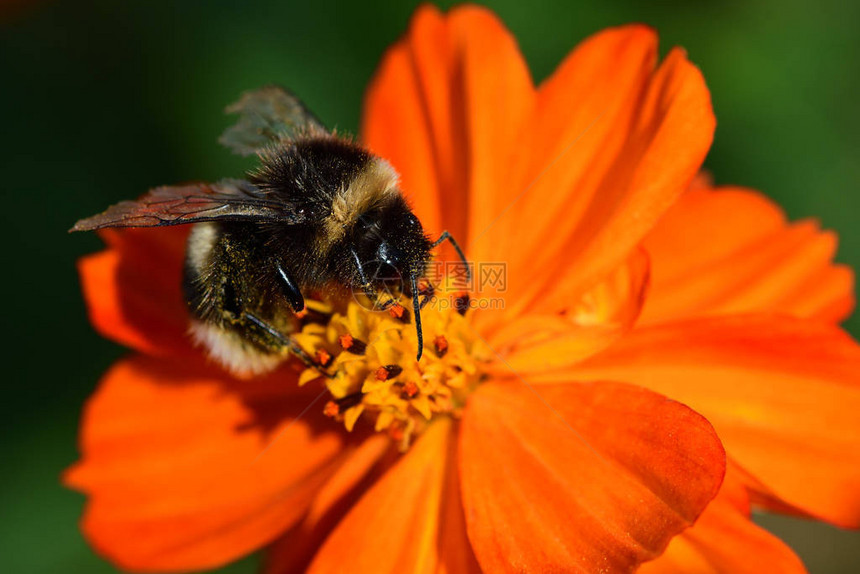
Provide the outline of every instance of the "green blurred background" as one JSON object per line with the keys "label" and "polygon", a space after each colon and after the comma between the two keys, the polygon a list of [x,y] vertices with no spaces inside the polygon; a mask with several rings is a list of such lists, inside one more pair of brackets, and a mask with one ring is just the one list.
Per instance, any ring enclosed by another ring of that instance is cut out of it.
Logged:
{"label": "green blurred background", "polygon": [[[65,234],[73,221],[158,184],[238,175],[249,165],[215,144],[228,121],[221,110],[243,90],[274,82],[293,87],[328,124],[356,132],[363,91],[384,49],[404,31],[414,3],[371,1],[341,4],[327,0],[304,2],[125,2],[81,0],[0,4],[0,76],[2,211],[4,359],[9,370],[3,378],[0,452],[0,571],[16,573],[113,572],[88,548],[76,528],[83,498],[60,487],[58,473],[75,459],[78,412],[102,372],[124,350],[98,337],[88,325],[74,267],[77,256],[100,249],[95,236]],[[840,260],[860,268],[860,112],[856,102],[860,87],[860,3],[841,1],[673,2],[597,1],[563,4],[509,0],[490,3],[517,36],[537,80],[543,79],[580,39],[606,26],[641,20],[659,29],[662,46],[683,45],[708,79],[718,120],[717,138],[706,164],[719,183],[736,183],[759,188],[780,202],[794,219],[814,215],[841,235]],[[800,521],[766,517],[761,520],[797,549],[813,573],[860,572],[860,535]],[[225,571],[253,572],[253,557]],[[847,324],[856,337],[860,332],[860,319]]]}

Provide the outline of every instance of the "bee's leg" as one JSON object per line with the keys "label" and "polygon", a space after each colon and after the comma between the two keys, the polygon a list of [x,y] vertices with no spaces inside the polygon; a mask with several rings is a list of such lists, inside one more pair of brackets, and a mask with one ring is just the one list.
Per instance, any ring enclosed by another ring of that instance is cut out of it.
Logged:
{"label": "bee's leg", "polygon": [[464,253],[459,245],[452,235],[446,229],[436,241],[431,244],[431,249],[436,247],[446,240],[448,240],[452,245],[461,261],[464,265],[466,269],[467,282],[471,281],[471,270]]}
{"label": "bee's leg", "polygon": [[357,271],[360,279],[363,285],[365,286],[365,290],[371,286],[371,283],[366,274],[362,263],[359,256],[353,247],[350,251],[356,266]]}
{"label": "bee's leg", "polygon": [[389,309],[395,305],[398,304],[398,300],[393,298],[391,298],[378,305],[380,309],[380,310],[384,311]]}
{"label": "bee's leg", "polygon": [[355,249],[351,249],[351,253],[357,269],[364,293],[375,307],[385,311],[397,303],[397,299],[391,298],[383,303],[379,303],[380,297],[379,293],[367,276],[360,259]]}
{"label": "bee's leg", "polygon": [[397,304],[398,300],[392,297],[383,302],[380,302],[381,297],[378,291],[370,284],[366,284],[364,287],[364,292],[373,305],[373,308],[383,311],[387,310],[396,304]]}
{"label": "bee's leg", "polygon": [[275,268],[283,294],[292,308],[294,312],[298,313],[305,308],[305,304],[304,299],[296,283],[293,279],[284,269],[280,263],[276,263]]}
{"label": "bee's leg", "polygon": [[285,335],[268,323],[251,313],[245,311],[243,314],[246,319],[275,339],[302,361],[307,367],[315,369],[331,379],[334,376],[323,370],[325,369],[294,340],[290,337]]}
{"label": "bee's leg", "polygon": [[419,309],[423,309],[434,297],[435,293],[435,287],[430,281],[425,278],[426,284],[426,289],[422,290],[419,290],[419,293],[423,298],[419,306]]}

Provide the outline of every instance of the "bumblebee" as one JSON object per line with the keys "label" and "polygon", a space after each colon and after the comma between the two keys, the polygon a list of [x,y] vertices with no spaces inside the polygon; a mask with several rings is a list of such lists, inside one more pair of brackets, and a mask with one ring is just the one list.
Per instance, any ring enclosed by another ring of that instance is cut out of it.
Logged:
{"label": "bumblebee", "polygon": [[155,188],[135,201],[122,201],[98,215],[78,221],[70,231],[88,231],[106,228],[193,225],[187,244],[183,286],[191,318],[190,333],[211,357],[239,376],[269,372],[291,353],[310,365],[314,362],[289,335],[299,328],[298,314],[305,310],[306,294],[349,290],[363,294],[379,309],[394,304],[399,293],[381,301],[385,279],[400,278],[404,293],[411,296],[414,322],[418,337],[417,361],[421,358],[423,347],[420,312],[423,303],[418,282],[426,273],[432,249],[448,239],[465,265],[464,253],[447,231],[431,242],[398,187],[398,175],[391,165],[350,139],[329,131],[289,90],[272,86],[246,93],[226,111],[239,114],[239,121],[223,133],[220,142],[238,154],[259,156],[259,167],[243,179],[228,179],[217,182]]}

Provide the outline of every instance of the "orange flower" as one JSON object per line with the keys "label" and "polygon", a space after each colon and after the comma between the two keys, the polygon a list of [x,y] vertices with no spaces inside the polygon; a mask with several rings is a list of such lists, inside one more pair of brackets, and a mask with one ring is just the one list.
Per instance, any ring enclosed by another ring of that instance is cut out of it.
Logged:
{"label": "orange flower", "polygon": [[[110,231],[107,251],[82,259],[80,269],[93,323],[102,333],[139,351],[111,368],[86,408],[81,439],[82,458],[65,479],[89,496],[82,529],[95,547],[123,569],[162,571],[212,568],[269,544],[268,572],[493,572],[516,571],[626,572],[651,559],[644,569],[665,572],[803,571],[791,550],[748,520],[751,504],[860,527],[860,347],[833,325],[853,308],[851,271],[831,264],[834,239],[807,222],[789,226],[774,205],[751,191],[690,185],[710,145],[715,121],[701,74],[675,49],[658,68],[654,32],[637,26],[608,30],[585,41],[536,89],[510,34],[487,10],[464,6],[444,16],[432,8],[420,8],[406,37],[388,51],[368,93],[363,131],[367,144],[401,171],[403,187],[428,231],[452,230],[475,262],[505,263],[504,309],[426,309],[424,358],[414,362],[414,334],[395,317],[346,305],[325,327],[304,329],[301,342],[333,354],[336,376],[322,384],[314,372],[290,365],[266,377],[240,381],[206,362],[185,335],[187,317],[179,290],[185,229]],[[360,355],[338,350],[358,340],[366,344]],[[357,387],[361,401],[340,401]]]}

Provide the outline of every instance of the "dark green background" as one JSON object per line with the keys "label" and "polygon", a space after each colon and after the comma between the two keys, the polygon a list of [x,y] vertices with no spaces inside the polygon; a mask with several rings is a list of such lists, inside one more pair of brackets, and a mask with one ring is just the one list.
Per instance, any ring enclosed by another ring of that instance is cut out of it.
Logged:
{"label": "dark green background", "polygon": [[[83,499],[59,487],[58,473],[75,459],[76,426],[81,405],[103,371],[123,350],[97,336],[87,324],[74,267],[75,258],[100,248],[95,236],[65,234],[74,221],[157,184],[238,175],[247,165],[218,146],[215,138],[228,123],[221,110],[243,90],[274,82],[293,87],[328,124],[356,131],[363,91],[383,50],[405,30],[413,4],[369,1],[346,4],[317,0],[299,4],[225,1],[156,3],[107,1],[37,2],[16,10],[0,9],[0,76],[2,213],[4,365],[0,446],[0,570],[13,573],[108,572],[113,570],[88,549],[76,527]],[[492,4],[517,37],[537,80],[544,78],[578,40],[606,26],[636,21],[650,23],[661,33],[662,46],[683,45],[703,71],[711,89],[718,122],[715,145],[706,163],[719,182],[755,186],[781,202],[793,218],[815,216],[842,236],[839,260],[860,265],[860,161],[860,115],[857,104],[860,81],[859,3],[840,1],[679,2],[591,1],[573,5],[511,0]],[[860,534],[781,519],[763,519],[799,551],[813,572],[850,572],[860,563]],[[252,572],[254,559],[230,567],[229,572]],[[860,324],[856,318],[848,324],[856,337]]]}

